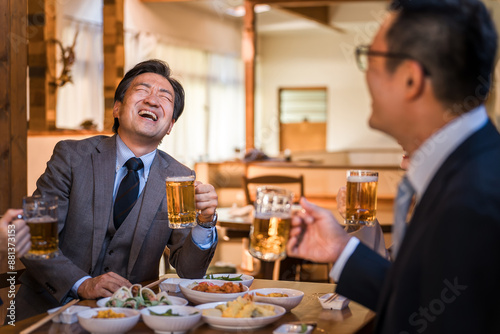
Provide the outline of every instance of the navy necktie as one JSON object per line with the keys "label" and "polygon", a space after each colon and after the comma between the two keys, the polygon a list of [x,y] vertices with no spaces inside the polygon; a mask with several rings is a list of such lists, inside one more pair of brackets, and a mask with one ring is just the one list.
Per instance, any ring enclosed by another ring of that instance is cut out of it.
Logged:
{"label": "navy necktie", "polygon": [[124,164],[127,168],[128,172],[121,182],[117,194],[114,205],[114,213],[113,215],[115,228],[118,229],[131,211],[137,200],[139,193],[139,180],[138,171],[144,167],[142,160],[138,158],[132,157]]}

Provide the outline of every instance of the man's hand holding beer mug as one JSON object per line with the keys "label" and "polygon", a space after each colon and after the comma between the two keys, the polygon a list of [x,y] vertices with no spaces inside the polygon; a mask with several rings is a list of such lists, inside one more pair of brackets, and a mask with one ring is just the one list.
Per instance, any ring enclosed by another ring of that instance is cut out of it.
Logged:
{"label": "man's hand holding beer mug", "polygon": [[195,181],[195,175],[188,175],[190,176],[167,177],[166,182],[166,190],[168,209],[169,227],[173,229],[189,228],[198,225],[205,227],[214,227],[217,219],[216,214],[216,209],[218,202],[218,198],[213,186],[209,184],[204,184],[199,181]]}
{"label": "man's hand holding beer mug", "polygon": [[22,210],[18,209],[8,209],[0,219],[0,267],[1,272],[6,272],[8,268],[8,262],[12,259],[8,256],[15,253],[15,257],[19,258],[29,251],[31,245],[29,228],[26,223],[22,218]]}

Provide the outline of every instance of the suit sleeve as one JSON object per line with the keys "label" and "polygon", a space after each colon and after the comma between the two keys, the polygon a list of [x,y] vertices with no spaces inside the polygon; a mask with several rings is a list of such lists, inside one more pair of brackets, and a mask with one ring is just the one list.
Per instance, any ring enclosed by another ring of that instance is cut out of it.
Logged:
{"label": "suit sleeve", "polygon": [[[60,235],[65,226],[68,208],[69,195],[71,191],[72,181],[72,170],[71,166],[80,163],[81,156],[77,155],[73,156],[73,151],[66,141],[62,141],[55,146],[53,154],[44,173],[37,181],[37,188],[34,194],[41,195],[52,195],[58,197],[58,232]],[[24,259],[22,260],[27,269],[27,273],[30,277],[29,283],[34,281],[54,296],[59,302],[63,302],[67,296],[75,282],[79,279],[88,274],[73,263],[62,254],[54,258],[41,261]]]}
{"label": "suit sleeve", "polygon": [[[183,278],[203,278],[214,255],[217,243],[217,238],[210,248],[203,250],[194,243],[191,236],[191,229],[179,229],[177,230],[173,230],[169,242],[170,255],[169,260],[179,276]],[[218,233],[215,230],[214,233]]]}
{"label": "suit sleeve", "polygon": [[360,243],[347,262],[341,274],[336,290],[336,292],[369,308],[374,311],[377,305],[380,293],[382,289],[387,272],[390,266],[390,262],[366,246]]}

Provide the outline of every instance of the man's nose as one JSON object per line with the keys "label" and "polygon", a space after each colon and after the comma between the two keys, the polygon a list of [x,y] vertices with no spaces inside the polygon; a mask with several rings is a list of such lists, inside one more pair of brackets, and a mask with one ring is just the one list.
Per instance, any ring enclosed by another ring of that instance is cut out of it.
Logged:
{"label": "man's nose", "polygon": [[159,98],[154,94],[149,94],[144,100],[144,102],[151,106],[158,106],[160,105],[159,100]]}

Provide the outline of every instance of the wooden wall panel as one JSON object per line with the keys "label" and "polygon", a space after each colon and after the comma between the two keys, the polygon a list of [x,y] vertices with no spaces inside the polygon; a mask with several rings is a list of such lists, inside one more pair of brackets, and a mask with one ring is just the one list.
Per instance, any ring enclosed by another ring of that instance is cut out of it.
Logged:
{"label": "wooden wall panel", "polygon": [[0,215],[9,207],[21,207],[22,196],[26,195],[27,183],[27,171],[26,167],[27,155],[26,147],[27,147],[26,97],[27,87],[26,79],[27,73],[27,32],[26,28],[27,16],[27,0],[9,0],[0,2],[0,44],[0,169],[2,173],[0,179]]}
{"label": "wooden wall panel", "polygon": [[123,26],[124,20],[124,0],[103,0],[103,39],[104,61],[104,99],[105,103],[104,130],[109,131],[111,130],[114,120],[112,115],[113,109],[114,92],[124,74],[124,30]]}

